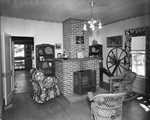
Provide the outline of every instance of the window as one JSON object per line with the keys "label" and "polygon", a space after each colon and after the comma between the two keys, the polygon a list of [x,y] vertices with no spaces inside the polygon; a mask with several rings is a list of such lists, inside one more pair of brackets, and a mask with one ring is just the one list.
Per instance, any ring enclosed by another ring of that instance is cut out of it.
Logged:
{"label": "window", "polygon": [[138,74],[136,75],[145,76],[145,65],[146,61],[145,63],[146,58],[145,51],[146,50],[145,46],[146,42],[145,39],[146,41],[146,36],[139,36],[135,37],[132,37],[131,44],[131,49],[132,61],[132,65],[131,65],[133,73],[134,72]]}
{"label": "window", "polygon": [[14,57],[25,57],[24,46],[23,44],[14,44]]}
{"label": "window", "polygon": [[24,49],[25,45],[23,44],[14,44],[14,50],[15,64],[15,69],[24,69],[25,67],[25,53]]}
{"label": "window", "polygon": [[138,74],[136,75],[145,76],[145,51],[143,50],[139,51],[137,50],[133,50],[131,51],[132,57],[132,71],[136,73]]}

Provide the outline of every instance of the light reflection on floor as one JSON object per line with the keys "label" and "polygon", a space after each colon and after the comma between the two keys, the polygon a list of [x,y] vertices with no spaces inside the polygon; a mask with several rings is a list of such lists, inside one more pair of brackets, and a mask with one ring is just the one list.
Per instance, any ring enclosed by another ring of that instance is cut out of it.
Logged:
{"label": "light reflection on floor", "polygon": [[140,96],[136,99],[140,101],[139,105],[140,103],[140,105],[146,112],[150,111],[150,99],[147,99],[141,96]]}

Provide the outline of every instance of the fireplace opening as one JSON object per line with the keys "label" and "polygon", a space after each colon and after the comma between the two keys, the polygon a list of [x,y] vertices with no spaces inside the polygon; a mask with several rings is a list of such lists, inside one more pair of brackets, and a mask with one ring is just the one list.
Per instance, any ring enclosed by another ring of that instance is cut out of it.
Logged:
{"label": "fireplace opening", "polygon": [[85,94],[89,91],[94,92],[96,91],[96,70],[81,70],[83,71],[78,71],[74,72],[74,78],[73,82],[74,88],[74,93],[81,95]]}

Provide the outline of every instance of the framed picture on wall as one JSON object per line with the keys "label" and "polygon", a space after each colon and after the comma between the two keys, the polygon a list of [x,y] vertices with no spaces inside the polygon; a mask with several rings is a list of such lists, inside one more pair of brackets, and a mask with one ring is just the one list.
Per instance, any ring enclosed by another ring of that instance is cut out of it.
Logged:
{"label": "framed picture on wall", "polygon": [[107,47],[122,47],[123,45],[123,36],[121,35],[117,36],[115,36],[107,37]]}
{"label": "framed picture on wall", "polygon": [[61,49],[61,43],[56,43],[55,45],[55,49]]}
{"label": "framed picture on wall", "polygon": [[77,52],[77,58],[84,58],[84,55],[82,51],[81,52]]}
{"label": "framed picture on wall", "polygon": [[61,58],[61,53],[57,53],[57,58]]}
{"label": "framed picture on wall", "polygon": [[84,36],[76,36],[76,44],[84,44]]}

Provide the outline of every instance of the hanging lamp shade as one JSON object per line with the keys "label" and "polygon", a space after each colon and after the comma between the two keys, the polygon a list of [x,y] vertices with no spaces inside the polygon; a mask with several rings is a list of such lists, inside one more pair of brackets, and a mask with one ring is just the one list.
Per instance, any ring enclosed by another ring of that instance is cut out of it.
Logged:
{"label": "hanging lamp shade", "polygon": [[[94,20],[93,15],[93,9],[95,2],[91,1],[93,2],[90,2],[91,12],[91,19],[87,22],[84,23],[84,25],[83,29],[86,30],[87,30],[87,26],[90,26],[88,27],[94,31],[96,28],[96,26],[99,30],[100,29],[102,28],[102,24],[100,19],[98,20]],[[97,23],[98,23],[98,24],[97,25]]]}

